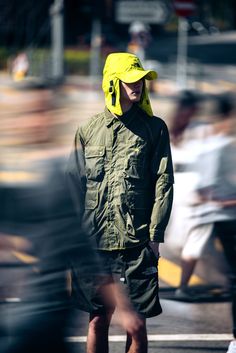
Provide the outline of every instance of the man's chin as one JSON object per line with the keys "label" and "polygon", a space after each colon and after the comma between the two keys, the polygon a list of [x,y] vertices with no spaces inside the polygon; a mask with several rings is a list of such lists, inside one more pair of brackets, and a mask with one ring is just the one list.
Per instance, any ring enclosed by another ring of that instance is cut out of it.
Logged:
{"label": "man's chin", "polygon": [[138,103],[140,101],[140,97],[133,97],[131,101],[134,103]]}

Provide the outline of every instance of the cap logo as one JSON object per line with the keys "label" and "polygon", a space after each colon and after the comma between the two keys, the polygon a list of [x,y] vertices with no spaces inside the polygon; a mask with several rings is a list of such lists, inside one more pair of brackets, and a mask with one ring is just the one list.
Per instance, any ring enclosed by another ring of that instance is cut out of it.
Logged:
{"label": "cap logo", "polygon": [[134,63],[130,65],[130,69],[139,68],[141,68],[140,64],[137,62]]}

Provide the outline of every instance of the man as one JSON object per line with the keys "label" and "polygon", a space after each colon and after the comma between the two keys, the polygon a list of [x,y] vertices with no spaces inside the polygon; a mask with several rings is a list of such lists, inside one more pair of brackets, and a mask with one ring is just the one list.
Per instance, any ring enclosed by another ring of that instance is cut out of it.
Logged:
{"label": "man", "polygon": [[[84,185],[84,200],[80,200],[79,204],[84,201],[84,224],[102,260],[111,282],[121,281],[132,305],[142,323],[134,333],[127,332],[126,352],[133,353],[143,353],[147,352],[146,318],[158,315],[162,312],[158,296],[158,282],[157,267],[159,255],[159,243],[164,242],[164,232],[169,219],[173,196],[173,172],[168,131],[166,125],[162,119],[153,116],[145,82],[145,79],[152,80],[157,77],[156,71],[144,70],[139,60],[135,55],[127,53],[112,53],[107,58],[103,73],[103,87],[106,105],[105,111],[96,115],[86,124],[78,129],[75,138],[75,147],[70,159],[69,172],[71,183],[75,188],[79,185]],[[81,282],[81,291],[89,305],[81,308],[90,312],[90,318],[87,342],[87,353],[108,352],[108,329],[114,309],[112,300],[104,302],[104,298],[98,295],[97,289],[91,290],[86,289],[86,284]]]}

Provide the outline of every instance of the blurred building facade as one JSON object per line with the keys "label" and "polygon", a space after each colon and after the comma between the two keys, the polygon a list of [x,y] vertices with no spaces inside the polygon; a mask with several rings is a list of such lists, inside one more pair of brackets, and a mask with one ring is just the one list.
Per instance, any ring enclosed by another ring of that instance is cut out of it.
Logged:
{"label": "blurred building facade", "polygon": [[[0,6],[1,10],[0,17],[0,46],[21,47],[32,45],[42,46],[50,44],[50,19],[49,10],[54,0],[42,0],[39,2],[12,0],[6,1],[0,0]],[[116,36],[120,37],[125,35],[128,36],[128,30],[129,24],[122,24],[117,21],[116,12],[117,4],[123,0],[64,0],[64,23],[65,45],[75,45],[81,43],[89,43],[89,39],[93,18],[97,17],[101,20],[103,33],[105,34],[107,42],[114,42]],[[221,0],[216,2],[212,0],[196,0],[197,10],[196,14],[190,18],[190,22],[200,22],[200,26],[193,26],[191,30],[197,32],[200,27],[207,30],[213,25],[219,26],[226,30],[231,30],[236,29],[236,4],[234,0]],[[154,3],[161,3],[168,7],[171,11],[168,22],[163,24],[152,24],[152,31],[157,32],[168,29],[177,29],[176,22],[176,16],[173,11],[172,0],[153,0]],[[133,2],[140,2],[140,0],[130,0]]]}

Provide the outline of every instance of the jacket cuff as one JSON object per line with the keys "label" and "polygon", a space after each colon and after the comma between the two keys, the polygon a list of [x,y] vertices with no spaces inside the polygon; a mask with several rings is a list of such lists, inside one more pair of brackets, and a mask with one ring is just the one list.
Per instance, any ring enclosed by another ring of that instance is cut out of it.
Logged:
{"label": "jacket cuff", "polygon": [[156,242],[163,243],[164,241],[164,234],[165,234],[164,230],[158,229],[151,229],[150,232],[150,240]]}

